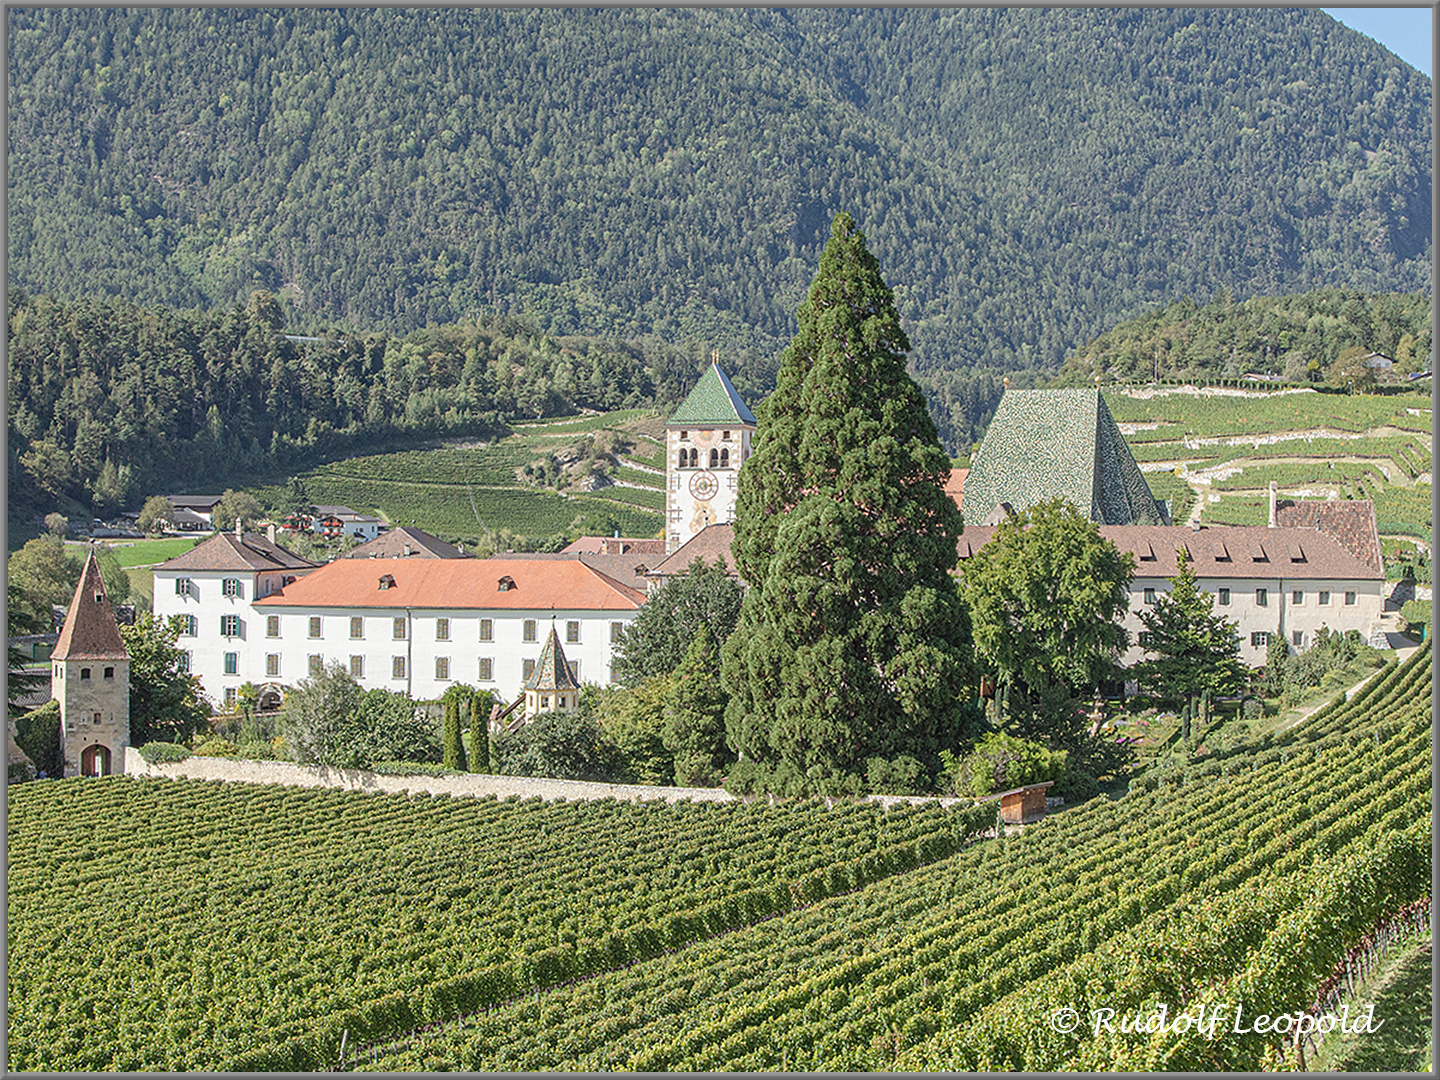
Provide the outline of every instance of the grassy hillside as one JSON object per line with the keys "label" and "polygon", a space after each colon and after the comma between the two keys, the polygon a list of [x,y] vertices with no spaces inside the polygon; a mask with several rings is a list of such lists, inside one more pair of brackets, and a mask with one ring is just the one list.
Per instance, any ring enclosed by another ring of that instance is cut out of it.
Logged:
{"label": "grassy hillside", "polygon": [[1198,504],[1200,521],[1219,524],[1264,524],[1268,516],[1268,486],[1272,478],[1285,498],[1373,498],[1381,534],[1431,542],[1432,405],[1427,392],[1386,395],[1323,394],[1312,391],[1236,394],[1143,388],[1105,390],[1105,398],[1157,498],[1174,497],[1178,522]]}
{"label": "grassy hillside", "polygon": [[[358,511],[374,513],[393,525],[415,525],[442,538],[472,546],[481,538],[503,530],[515,536],[537,539],[582,533],[647,537],[659,535],[664,502],[663,473],[653,471],[657,445],[649,431],[662,429],[652,410],[628,410],[521,425],[508,435],[479,443],[469,442],[333,461],[301,475],[311,500],[319,504],[345,504]],[[607,436],[617,451],[594,460],[593,470],[619,482],[588,492],[573,489],[574,473],[551,477],[548,485],[526,478],[525,467],[559,456],[583,455],[584,448]],[[283,485],[261,488],[259,496],[276,504],[284,498]]]}
{"label": "grassy hillside", "polygon": [[1124,799],[1098,798],[998,840],[978,840],[994,812],[842,805],[556,803],[430,798],[122,777],[30,783],[11,790],[8,823],[10,1069],[98,1069],[661,1070],[1253,1070],[1294,1058],[1287,1039],[1095,1034],[1046,1022],[1060,1010],[1224,1004],[1271,1015],[1307,1008],[1323,980],[1378,921],[1430,896],[1430,644],[1409,661],[1284,733],[1272,732],[1135,781]]}

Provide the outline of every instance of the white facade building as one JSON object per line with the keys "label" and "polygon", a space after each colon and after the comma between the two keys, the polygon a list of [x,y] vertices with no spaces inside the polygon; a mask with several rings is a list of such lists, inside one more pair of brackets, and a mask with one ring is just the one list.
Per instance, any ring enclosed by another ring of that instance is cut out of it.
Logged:
{"label": "white facade building", "polygon": [[297,556],[257,533],[221,533],[153,569],[154,587],[153,612],[158,620],[180,619],[180,632],[176,645],[184,651],[189,668],[213,706],[232,705],[241,685],[250,680],[258,686],[266,682],[262,660],[258,669],[255,663],[255,643],[262,634],[251,604],[314,571],[319,565]]}
{"label": "white facade building", "polygon": [[[1370,549],[1358,541],[1356,553],[1334,536],[1316,527],[1224,526],[1196,530],[1181,526],[1099,526],[1100,535],[1134,557],[1137,569],[1129,588],[1129,609],[1123,621],[1132,643],[1120,662],[1128,667],[1147,656],[1139,638],[1144,627],[1138,615],[1168,591],[1179,566],[1177,552],[1184,552],[1196,576],[1198,588],[1214,596],[1214,611],[1238,625],[1241,660],[1249,666],[1263,666],[1270,636],[1280,632],[1295,653],[1309,647],[1322,626],[1337,632],[1357,631],[1367,640],[1380,621],[1384,605],[1384,572],[1378,556],[1378,539]],[[967,525],[959,544],[962,563],[990,540],[995,527]]]}
{"label": "white facade building", "polygon": [[403,692],[419,700],[435,699],[456,683],[491,689],[507,701],[519,695],[554,627],[577,682],[609,683],[614,646],[643,603],[645,595],[579,561],[543,561],[528,559],[376,559],[335,561],[255,603],[250,662],[253,680],[292,686],[331,662],[343,664],[363,687]]}

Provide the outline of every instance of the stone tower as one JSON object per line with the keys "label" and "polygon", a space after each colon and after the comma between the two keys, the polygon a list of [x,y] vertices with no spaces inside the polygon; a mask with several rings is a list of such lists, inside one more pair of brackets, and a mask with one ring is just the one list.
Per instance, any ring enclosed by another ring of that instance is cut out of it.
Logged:
{"label": "stone tower", "polygon": [[52,658],[52,689],[61,711],[61,748],[65,763],[65,775],[103,775],[121,771],[130,733],[129,700],[129,659],[92,549],[88,556]]}
{"label": "stone tower", "polygon": [[737,495],[739,469],[749,455],[757,421],[716,361],[712,364],[667,423],[666,554],[672,553],[709,525],[733,522]]}

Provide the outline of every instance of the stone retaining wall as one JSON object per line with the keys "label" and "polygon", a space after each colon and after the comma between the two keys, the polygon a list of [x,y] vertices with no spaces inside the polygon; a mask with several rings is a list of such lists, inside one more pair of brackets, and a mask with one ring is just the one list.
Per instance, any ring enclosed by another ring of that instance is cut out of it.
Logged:
{"label": "stone retaining wall", "polygon": [[[447,776],[390,776],[364,771],[232,758],[189,757],[180,762],[147,764],[134,746],[125,748],[123,767],[125,775],[213,780],[392,793],[425,792],[435,795],[505,798],[512,795],[527,798],[537,796],[545,800],[599,800],[609,798],[631,801],[662,800],[666,801],[729,802],[737,798],[723,789],[648,786],[478,774]],[[872,795],[870,799],[888,805],[937,801],[946,806],[969,800],[900,796]]]}

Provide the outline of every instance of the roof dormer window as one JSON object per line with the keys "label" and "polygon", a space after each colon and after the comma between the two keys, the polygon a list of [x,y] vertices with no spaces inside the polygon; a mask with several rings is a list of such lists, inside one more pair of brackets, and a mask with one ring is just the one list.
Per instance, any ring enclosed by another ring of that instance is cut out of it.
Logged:
{"label": "roof dormer window", "polygon": [[516,584],[512,576],[507,575],[501,577],[498,581],[498,591],[507,592],[516,588]]}
{"label": "roof dormer window", "polygon": [[396,586],[395,578],[389,574],[385,574],[380,577],[378,587],[382,591],[388,590]]}

